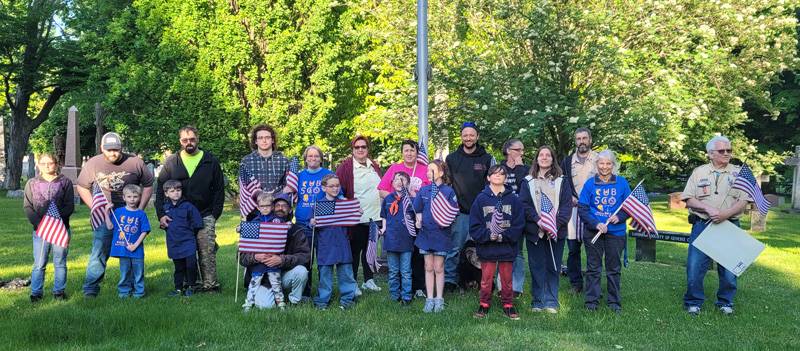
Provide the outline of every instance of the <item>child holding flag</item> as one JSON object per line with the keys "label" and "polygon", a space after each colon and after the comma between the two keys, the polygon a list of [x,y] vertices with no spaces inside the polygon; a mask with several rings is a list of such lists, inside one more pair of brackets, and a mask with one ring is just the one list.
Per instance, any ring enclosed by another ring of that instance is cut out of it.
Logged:
{"label": "child holding flag", "polygon": [[513,305],[512,272],[513,262],[516,258],[518,250],[517,242],[521,239],[525,223],[522,203],[511,187],[505,187],[505,181],[507,176],[505,168],[501,165],[493,165],[488,169],[487,178],[489,184],[479,193],[470,210],[470,235],[476,243],[477,254],[481,263],[481,279],[478,310],[473,314],[477,318],[483,318],[487,315],[491,302],[493,279],[496,270],[499,270],[501,285],[500,291],[504,314],[512,320],[518,320],[519,316]]}
{"label": "child holding flag", "polygon": [[139,209],[140,198],[143,188],[134,184],[128,184],[123,189],[123,199],[126,205],[115,210],[111,221],[106,222],[110,229],[113,229],[112,244],[110,251],[110,257],[119,257],[120,279],[118,283],[118,296],[125,299],[131,295],[135,298],[141,298],[145,295],[144,276],[144,257],[143,240],[150,233],[151,229],[145,210]]}
{"label": "child holding flag", "polygon": [[410,304],[412,298],[411,287],[411,259],[414,248],[414,237],[416,233],[414,226],[415,219],[411,204],[410,195],[407,188],[410,183],[410,177],[406,172],[400,171],[394,174],[392,181],[393,192],[384,198],[381,210],[381,216],[384,220],[381,231],[384,236],[383,248],[387,253],[388,266],[389,270],[388,278],[390,298],[395,301],[400,301],[402,305],[406,306]]}
{"label": "child holding flag", "polygon": [[171,219],[165,229],[166,233],[166,241],[168,257],[173,261],[175,268],[173,276],[175,290],[170,292],[170,296],[189,296],[193,294],[192,286],[197,279],[198,270],[196,253],[197,249],[196,234],[204,227],[203,218],[198,210],[193,204],[182,197],[182,182],[172,179],[165,182],[163,186],[164,192],[167,199],[163,205],[164,214]]}
{"label": "child holding flag", "polygon": [[[69,219],[74,210],[74,202],[73,183],[66,177],[60,174],[58,161],[52,154],[46,153],[39,156],[37,166],[40,174],[27,182],[24,191],[24,197],[23,208],[30,222],[33,226],[33,247],[34,263],[31,275],[31,288],[30,299],[33,304],[42,299],[45,270],[50,252],[52,251],[55,274],[54,277],[53,296],[55,300],[64,300],[68,297],[65,293],[67,271],[66,266],[68,250],[66,245],[55,245],[52,240],[48,241],[44,231],[51,226],[42,225],[45,220],[50,220],[48,216],[51,205],[55,206],[58,215],[62,224],[58,229],[65,239],[62,243],[68,242],[69,230]],[[53,218],[57,222],[58,218]]]}
{"label": "child holding flag", "polygon": [[426,294],[426,302],[422,312],[441,312],[444,308],[443,290],[444,286],[444,261],[448,251],[453,247],[452,242],[450,228],[458,213],[458,204],[455,192],[449,185],[449,177],[446,163],[441,160],[435,160],[428,164],[427,175],[432,184],[421,188],[415,199],[413,205],[416,216],[416,227],[421,229],[415,241],[416,245],[424,257]]}

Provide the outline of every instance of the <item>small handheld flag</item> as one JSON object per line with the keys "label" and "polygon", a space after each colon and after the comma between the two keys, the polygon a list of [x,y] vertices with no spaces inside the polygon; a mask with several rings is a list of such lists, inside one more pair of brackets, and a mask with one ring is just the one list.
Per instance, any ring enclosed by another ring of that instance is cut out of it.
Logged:
{"label": "small handheld flag", "polygon": [[498,235],[503,234],[504,230],[502,226],[503,220],[502,203],[499,199],[492,212],[492,215],[488,226],[490,231],[494,235]]}
{"label": "small handheld flag", "polygon": [[372,271],[372,272],[377,273],[380,267],[377,258],[377,242],[378,232],[379,232],[377,223],[371,220],[369,226],[369,235],[368,244],[366,252],[366,260],[367,264]]}
{"label": "small handheld flag", "polygon": [[244,167],[241,167],[239,177],[239,204],[241,216],[245,217],[257,207],[256,202],[254,198],[257,193],[261,191],[261,183],[253,176],[251,172]]}
{"label": "small handheld flag", "polygon": [[441,227],[447,227],[451,225],[459,213],[459,207],[450,203],[444,196],[440,196],[438,187],[435,183],[431,183],[431,211],[434,221]]}
{"label": "small handheld flag", "polygon": [[551,201],[547,195],[541,192],[540,218],[537,224],[549,237],[551,239],[557,239],[557,230],[555,214],[555,210]]}
{"label": "small handheld flag", "polygon": [[754,200],[755,204],[762,216],[767,214],[772,204],[765,198],[750,168],[747,164],[744,164],[734,182],[732,188],[740,190],[746,193]]}
{"label": "small handheld flag", "polygon": [[359,201],[355,199],[349,200],[338,199],[336,200],[317,200],[314,210],[314,214],[317,227],[332,226],[352,226],[358,224],[361,217]]}
{"label": "small handheld flag", "polygon": [[279,254],[284,252],[286,244],[288,231],[292,224],[287,222],[272,222],[250,221],[241,222],[240,231],[239,252],[264,253],[270,253]]}
{"label": "small handheld flag", "polygon": [[656,225],[652,211],[649,206],[649,200],[644,190],[643,185],[640,184],[635,188],[627,199],[623,202],[622,207],[623,210],[630,215],[633,220],[631,224],[638,231],[643,232],[657,234]]}
{"label": "small handheld flag", "polygon": [[286,175],[286,186],[294,193],[298,192],[298,182],[299,166],[299,162],[297,157],[292,157],[289,164],[289,168]]}
{"label": "small handheld flag", "polygon": [[105,221],[105,211],[107,211],[106,206],[109,202],[105,195],[97,183],[93,184],[93,189],[92,202],[90,212],[90,222],[94,231],[101,226]]}
{"label": "small handheld flag", "polygon": [[63,221],[54,202],[51,200],[49,204],[47,212],[37,228],[36,235],[40,237],[47,242],[67,249],[69,242],[69,236],[67,230]]}

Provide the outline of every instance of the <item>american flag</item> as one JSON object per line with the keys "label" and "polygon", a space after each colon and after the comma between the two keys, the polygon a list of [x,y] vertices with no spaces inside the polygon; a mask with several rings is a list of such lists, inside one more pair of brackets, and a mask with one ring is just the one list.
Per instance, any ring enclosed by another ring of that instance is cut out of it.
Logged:
{"label": "american flag", "polygon": [[549,238],[553,240],[557,238],[557,231],[555,214],[555,210],[551,201],[547,195],[541,192],[540,217],[537,225],[548,234]]}
{"label": "american flag", "polygon": [[632,225],[636,230],[653,234],[657,234],[656,226],[652,211],[649,206],[649,200],[646,194],[643,186],[640,183],[623,202],[621,206],[622,210],[629,214],[633,220]]}
{"label": "american flag", "polygon": [[54,202],[51,200],[47,212],[41,221],[36,231],[37,236],[41,237],[45,241],[52,244],[66,248],[68,247],[69,237],[64,223]]}
{"label": "american flag", "polygon": [[408,189],[404,187],[401,191],[400,196],[402,196],[402,207],[403,221],[406,228],[410,236],[416,236],[416,230],[415,226],[416,218],[408,212],[414,213],[411,198]]}
{"label": "american flag", "polygon": [[444,196],[439,196],[439,187],[434,183],[431,184],[431,211],[434,221],[441,227],[447,227],[452,224],[459,212],[459,207],[450,203]]}
{"label": "american flag", "polygon": [[339,200],[317,200],[314,210],[314,215],[317,227],[330,226],[352,226],[358,224],[361,217],[359,201],[357,199],[349,200],[337,199]]}
{"label": "american flag", "polygon": [[284,252],[287,239],[287,234],[292,223],[251,221],[245,222],[241,222],[240,229],[239,252],[266,253],[270,253],[279,254]]}
{"label": "american flag", "polygon": [[429,161],[427,154],[427,145],[423,145],[422,143],[418,143],[419,149],[417,157],[417,162],[426,165],[430,162]]}
{"label": "american flag", "polygon": [[240,168],[239,181],[239,204],[241,216],[245,217],[257,207],[257,205],[254,198],[257,193],[261,191],[261,184],[252,174],[252,173],[243,166]]}
{"label": "american flag", "polygon": [[298,185],[299,162],[297,157],[292,157],[289,163],[289,168],[286,175],[286,186],[291,189],[291,192],[298,193]]}
{"label": "american flag", "polygon": [[502,203],[499,199],[492,212],[492,216],[490,220],[489,227],[491,234],[497,235],[502,234],[504,230],[502,226],[503,220]]}
{"label": "american flag", "polygon": [[371,270],[375,273],[377,273],[380,267],[377,258],[377,238],[379,230],[376,222],[370,220],[369,229],[369,237],[368,244],[366,252],[366,260],[367,264]]}
{"label": "american flag", "polygon": [[105,220],[106,208],[109,202],[105,195],[97,183],[93,184],[93,191],[92,202],[90,212],[90,220],[93,230],[95,230],[104,224]]}
{"label": "american flag", "polygon": [[741,190],[750,196],[755,202],[755,204],[762,216],[767,214],[772,204],[765,198],[750,168],[747,164],[744,164],[735,180],[732,188]]}

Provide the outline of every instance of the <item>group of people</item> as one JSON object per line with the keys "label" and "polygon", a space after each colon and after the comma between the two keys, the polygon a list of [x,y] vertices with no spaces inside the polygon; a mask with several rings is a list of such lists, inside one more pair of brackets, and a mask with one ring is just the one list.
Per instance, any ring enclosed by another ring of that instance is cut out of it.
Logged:
{"label": "group of people", "polygon": [[[605,265],[607,285],[606,306],[616,313],[621,312],[621,255],[626,243],[627,213],[617,210],[632,191],[626,179],[618,174],[617,158],[612,150],[592,151],[592,134],[586,127],[575,130],[575,151],[560,163],[553,147],[539,146],[529,167],[523,162],[524,142],[515,138],[502,144],[503,161],[499,162],[480,144],[477,124],[468,121],[461,125],[461,145],[443,160],[421,161],[419,144],[411,140],[402,141],[402,160],[385,170],[369,156],[371,144],[365,136],[356,136],[350,143],[352,153],[334,171],[321,167],[323,152],[318,146],[307,146],[302,155],[306,169],[292,171],[289,159],[278,150],[277,135],[271,126],[258,125],[249,133],[252,152],[242,159],[239,172],[257,180],[253,209],[243,220],[271,224],[270,228],[281,228],[268,248],[240,253],[239,262],[245,269],[245,309],[279,307],[310,301],[319,309],[329,308],[336,271],[341,309],[350,308],[364,291],[381,291],[367,262],[367,249],[371,227],[378,225],[387,255],[389,297],[407,307],[414,297],[425,298],[423,312],[439,312],[445,309],[444,294],[459,289],[459,262],[466,246],[474,246],[481,270],[479,300],[475,318],[484,318],[489,312],[493,289],[499,289],[503,314],[512,319],[520,319],[513,300],[522,293],[525,276],[524,247],[531,276],[532,312],[559,313],[559,279],[564,248],[568,247],[567,272],[573,293],[584,293],[586,310],[596,311],[601,303],[601,273]],[[109,256],[120,257],[119,297],[144,297],[144,239],[151,229],[143,210],[154,192],[159,227],[166,231],[168,257],[175,263],[173,296],[221,291],[216,272],[216,224],[224,205],[224,181],[220,162],[209,152],[199,148],[199,130],[189,126],[179,129],[181,151],[168,157],[156,180],[140,159],[123,152],[121,136],[108,132],[101,140],[101,153],[87,161],[78,178],[77,191],[84,203],[92,209],[93,242],[82,293],[88,297],[97,296]],[[34,261],[30,298],[34,303],[42,298],[44,269],[52,250],[55,269],[54,298],[65,299],[67,249],[40,239],[36,230],[52,202],[67,227],[74,208],[72,182],[58,172],[58,159],[47,153],[38,158],[39,175],[26,183],[24,208],[33,227]],[[710,162],[694,170],[681,196],[688,204],[693,241],[710,222],[729,220],[736,224],[750,197],[731,187],[739,168],[730,164],[732,149],[728,138],[716,136],[705,146]],[[687,288],[683,305],[690,314],[698,314],[703,303],[703,281],[710,259],[690,244],[687,262]],[[315,211],[318,202],[357,199],[360,217],[356,224],[318,226]],[[725,314],[732,313],[737,277],[720,265],[717,306]],[[311,276],[315,262],[319,278],[316,296],[312,297]],[[581,262],[581,247],[586,251],[586,273]],[[363,284],[357,284],[359,266],[363,272]],[[288,176],[296,175],[296,185],[290,186]]]}

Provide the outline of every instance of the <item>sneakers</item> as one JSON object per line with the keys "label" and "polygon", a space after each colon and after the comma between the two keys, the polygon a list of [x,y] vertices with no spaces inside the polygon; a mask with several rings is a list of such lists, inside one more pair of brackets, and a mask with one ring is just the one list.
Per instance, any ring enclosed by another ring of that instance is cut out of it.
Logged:
{"label": "sneakers", "polygon": [[550,314],[556,314],[558,313],[558,309],[557,308],[549,307],[550,308],[545,308],[544,311]]}
{"label": "sneakers", "polygon": [[403,307],[409,307],[412,301],[410,300],[400,300],[400,305]]}
{"label": "sneakers", "polygon": [[416,290],[414,297],[417,298],[426,298],[426,295],[424,291],[420,289]]}
{"label": "sneakers", "polygon": [[473,314],[474,318],[481,319],[485,318],[487,315],[489,311],[489,307],[487,306],[479,305],[479,306],[476,312]]}
{"label": "sneakers", "polygon": [[544,309],[542,308],[536,307],[532,307],[531,310],[531,312],[536,313],[540,313],[544,311]]}
{"label": "sneakers", "polygon": [[375,291],[377,292],[382,290],[380,287],[375,284],[374,279],[370,279],[361,285],[362,289],[366,290]]}
{"label": "sneakers", "polygon": [[191,297],[193,294],[193,290],[192,288],[188,288],[183,291],[183,296],[187,297]]}
{"label": "sneakers", "polygon": [[699,306],[689,306],[687,309],[688,314],[692,315],[690,316],[695,316],[699,315],[700,311],[701,310]]}
{"label": "sneakers", "polygon": [[590,312],[594,312],[597,311],[598,308],[597,305],[585,305],[586,310]]}
{"label": "sneakers", "polygon": [[516,310],[513,306],[509,307],[504,307],[503,310],[505,316],[512,320],[520,320],[520,318]]}
{"label": "sneakers", "polygon": [[614,313],[618,315],[622,313],[622,309],[621,306],[613,305],[609,306],[609,307]]}
{"label": "sneakers", "polygon": [[31,303],[36,303],[42,300],[42,295],[30,295],[30,299]]}
{"label": "sneakers", "polygon": [[68,299],[67,295],[63,292],[59,293],[54,293],[53,296],[54,300],[61,301],[65,301]]}
{"label": "sneakers", "polygon": [[176,289],[177,290],[170,291],[168,294],[169,297],[179,297],[183,295],[183,294],[182,290]]}
{"label": "sneakers", "polygon": [[732,315],[734,312],[733,308],[729,306],[723,306],[719,308],[720,312],[725,315]]}
{"label": "sneakers", "polygon": [[363,292],[357,287],[356,286],[355,295],[357,297],[359,297],[363,295]]}
{"label": "sneakers", "polygon": [[423,308],[423,312],[426,313],[431,313],[434,311],[435,303],[434,299],[432,298],[426,298],[426,300],[425,304]]}
{"label": "sneakers", "polygon": [[445,306],[444,299],[442,298],[434,298],[434,307],[433,312],[437,313],[443,311]]}

